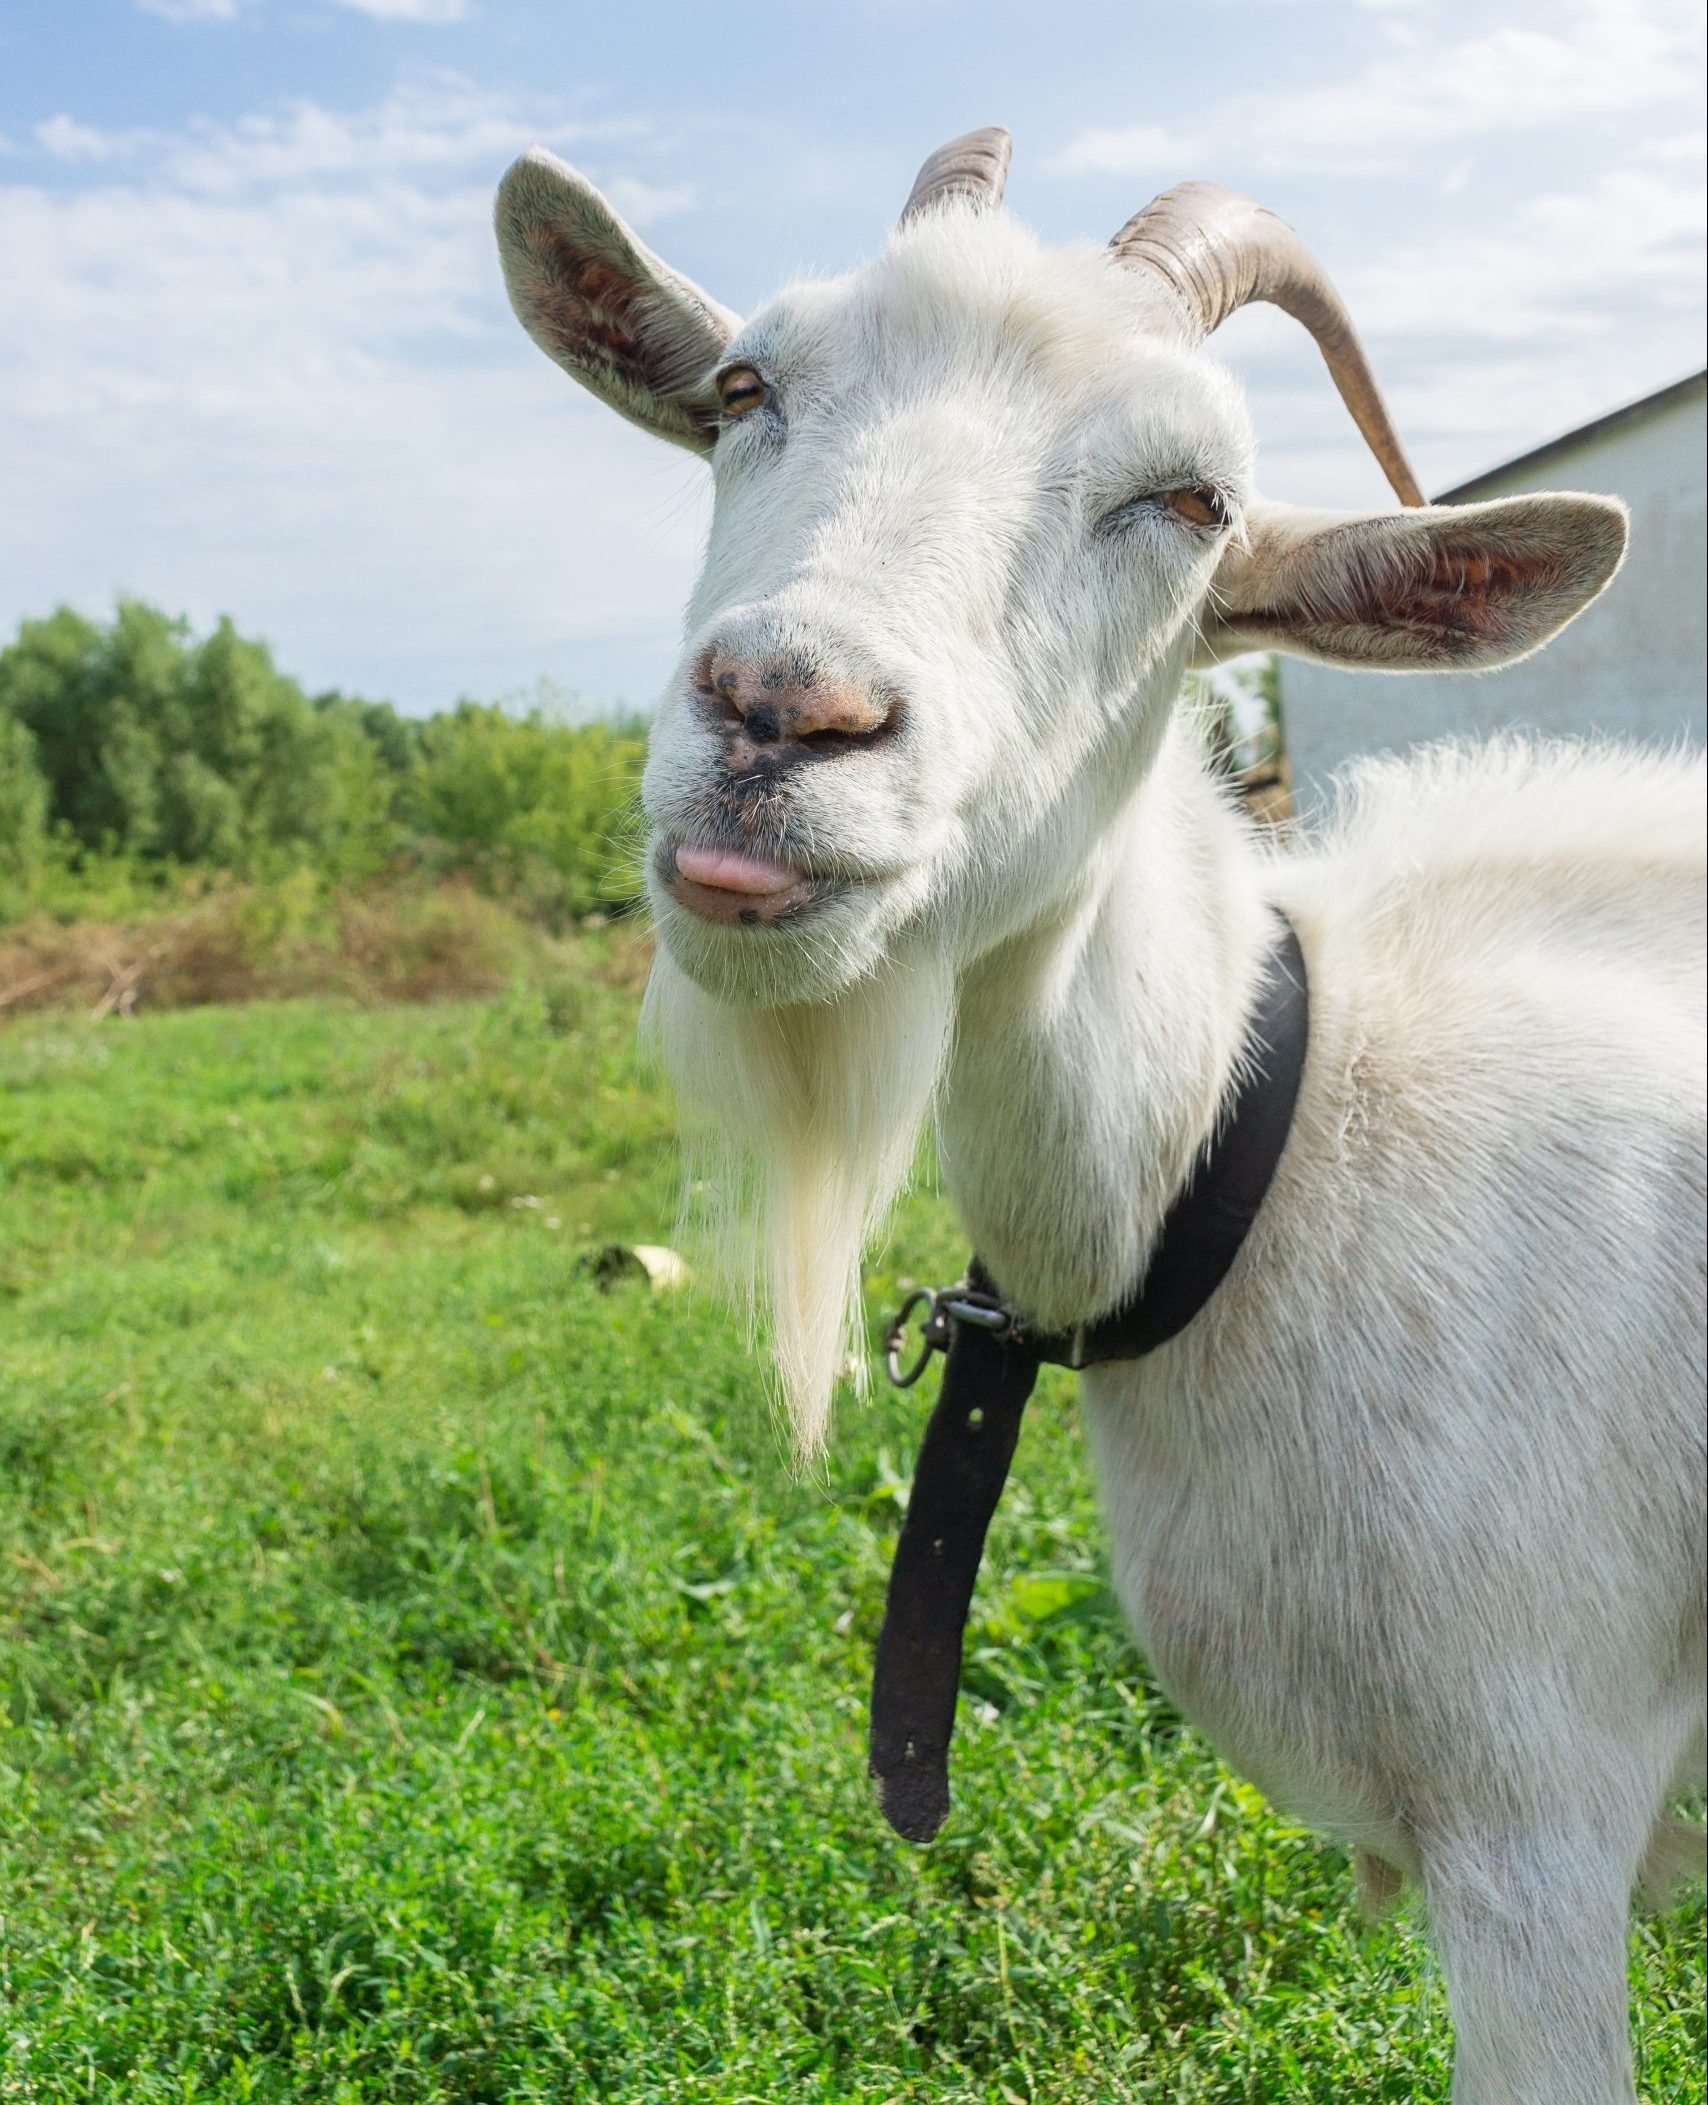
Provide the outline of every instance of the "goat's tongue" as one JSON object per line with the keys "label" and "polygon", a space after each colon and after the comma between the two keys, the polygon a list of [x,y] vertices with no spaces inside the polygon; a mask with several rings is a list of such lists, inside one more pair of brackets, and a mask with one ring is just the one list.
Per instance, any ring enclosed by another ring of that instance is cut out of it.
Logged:
{"label": "goat's tongue", "polygon": [[712,889],[759,897],[775,895],[800,883],[802,872],[771,859],[743,852],[684,844],[676,849],[676,866],[681,876],[692,883]]}

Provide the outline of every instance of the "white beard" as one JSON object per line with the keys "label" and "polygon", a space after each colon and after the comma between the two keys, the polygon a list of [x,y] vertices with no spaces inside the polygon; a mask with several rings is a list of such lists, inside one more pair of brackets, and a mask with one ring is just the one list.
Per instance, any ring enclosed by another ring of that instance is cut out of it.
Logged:
{"label": "white beard", "polygon": [[[727,1006],[695,984],[661,949],[648,982],[644,1028],[666,1062],[689,1125],[691,1213],[701,1215],[716,1270],[768,1324],[777,1376],[797,1456],[805,1462],[823,1450],[835,1385],[860,1337],[861,1256],[908,1177],[945,1061],[953,1012],[953,976],[942,958],[915,951],[823,1004],[759,1009]],[[864,1353],[856,1351],[857,1381],[864,1385]]]}

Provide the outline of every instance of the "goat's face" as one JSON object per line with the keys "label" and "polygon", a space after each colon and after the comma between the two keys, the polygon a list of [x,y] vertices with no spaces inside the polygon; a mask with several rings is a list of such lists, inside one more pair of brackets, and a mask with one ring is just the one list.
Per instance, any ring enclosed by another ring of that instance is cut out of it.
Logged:
{"label": "goat's face", "polygon": [[1140,215],[1109,250],[1046,251],[991,206],[1007,156],[1005,136],[981,133],[932,158],[888,252],[859,273],[793,288],[743,325],[648,252],[582,178],[544,153],[519,161],[499,194],[499,236],[512,302],[541,346],[628,417],[709,457],[716,485],[713,523],[679,665],[658,706],[647,769],[648,885],[667,949],[692,977],[727,1000],[781,1005],[832,994],[911,942],[955,963],[1055,906],[1146,769],[1189,654],[1268,644],[1398,666],[1499,662],[1535,645],[1610,575],[1624,538],[1616,507],[1568,498],[1355,519],[1295,515],[1252,499],[1250,435],[1237,393],[1196,345],[1243,298],[1276,298],[1315,328],[1347,398],[1409,504],[1421,501],[1337,300],[1286,228],[1230,193],[1186,185]]}
{"label": "goat's face", "polygon": [[650,888],[664,939],[687,970],[722,993],[778,1001],[831,990],[915,935],[964,951],[998,934],[1005,899],[1035,916],[1107,810],[1111,767],[1131,789],[1133,758],[1172,692],[1222,540],[1238,525],[1250,448],[1238,399],[1214,370],[1183,352],[1147,343],[1130,287],[1097,254],[1046,255],[1003,219],[953,214],[905,232],[879,264],[850,278],[790,291],[737,332],[716,368],[727,405],[711,456],[717,496],[682,657],[655,719],[646,778]]}

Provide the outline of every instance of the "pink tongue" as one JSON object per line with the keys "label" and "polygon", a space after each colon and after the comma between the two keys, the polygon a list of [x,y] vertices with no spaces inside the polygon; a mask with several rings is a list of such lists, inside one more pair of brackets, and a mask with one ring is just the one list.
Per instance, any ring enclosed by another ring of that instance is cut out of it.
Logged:
{"label": "pink tongue", "polygon": [[734,851],[683,844],[675,851],[678,872],[691,882],[715,889],[763,897],[783,891],[801,882],[801,872],[770,859]]}

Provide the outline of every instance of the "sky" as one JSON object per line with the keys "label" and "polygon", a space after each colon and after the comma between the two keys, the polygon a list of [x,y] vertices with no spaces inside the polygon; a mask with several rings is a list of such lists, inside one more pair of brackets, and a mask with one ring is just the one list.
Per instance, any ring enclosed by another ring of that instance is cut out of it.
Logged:
{"label": "sky", "polygon": [[[798,273],[847,267],[880,246],[926,152],[963,129],[998,122],[1015,136],[1008,205],[1047,239],[1108,236],[1157,191],[1190,176],[1231,182],[1301,230],[1346,295],[1427,488],[1440,489],[1703,365],[1704,145],[1702,15],[1694,0],[939,0],[680,0],[0,0],[0,637],[65,600],[98,615],[129,593],[206,624],[227,612],[311,689],[337,686],[423,713],[467,696],[524,700],[543,679],[593,708],[651,702],[668,673],[710,503],[705,466],[623,424],[540,356],[508,312],[489,228],[492,189],[513,154],[541,141],[588,172],[668,260],[740,312]],[[1248,309],[1215,342],[1252,397],[1267,495],[1336,506],[1387,501],[1306,340],[1283,316]]]}

